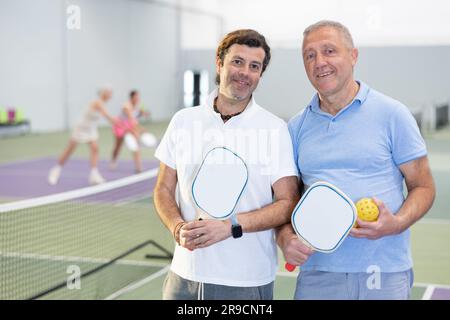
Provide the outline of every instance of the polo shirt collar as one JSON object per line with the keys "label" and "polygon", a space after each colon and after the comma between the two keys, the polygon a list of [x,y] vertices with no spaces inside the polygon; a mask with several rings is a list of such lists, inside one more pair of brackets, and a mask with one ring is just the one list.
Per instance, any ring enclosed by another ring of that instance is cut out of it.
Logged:
{"label": "polo shirt collar", "polygon": [[[361,81],[358,80],[356,81],[359,85],[360,86],[357,94],[351,102],[345,107],[338,112],[335,117],[336,117],[351,106],[357,101],[359,106],[363,104],[367,98],[370,87],[369,89],[368,85]],[[329,115],[329,114],[321,110],[319,104],[319,96],[317,92],[313,97],[308,106],[308,108],[312,111],[316,113],[327,115]]]}

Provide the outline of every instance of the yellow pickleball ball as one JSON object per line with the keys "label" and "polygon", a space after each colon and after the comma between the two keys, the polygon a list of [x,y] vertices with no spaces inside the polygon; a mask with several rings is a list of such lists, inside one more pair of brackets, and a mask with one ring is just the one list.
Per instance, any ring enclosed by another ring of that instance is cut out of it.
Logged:
{"label": "yellow pickleball ball", "polygon": [[356,202],[356,205],[358,217],[362,220],[372,222],[377,220],[379,215],[379,210],[377,206],[373,200],[369,198],[363,198]]}

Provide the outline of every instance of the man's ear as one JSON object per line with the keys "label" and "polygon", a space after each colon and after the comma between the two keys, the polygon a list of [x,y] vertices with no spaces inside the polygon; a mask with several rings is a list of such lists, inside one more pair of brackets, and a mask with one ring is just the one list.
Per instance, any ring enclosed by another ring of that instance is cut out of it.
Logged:
{"label": "man's ear", "polygon": [[353,48],[351,51],[352,61],[352,65],[355,66],[357,62],[358,58],[359,52],[357,48]]}
{"label": "man's ear", "polygon": [[216,60],[216,73],[219,74],[220,74],[220,72],[222,65],[222,60],[221,62],[220,57],[217,57]]}

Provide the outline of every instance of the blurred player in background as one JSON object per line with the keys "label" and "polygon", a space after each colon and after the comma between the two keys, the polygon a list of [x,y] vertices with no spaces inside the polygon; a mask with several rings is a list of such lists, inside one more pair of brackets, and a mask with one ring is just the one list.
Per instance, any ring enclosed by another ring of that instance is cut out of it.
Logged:
{"label": "blurred player in background", "polygon": [[140,152],[139,142],[146,146],[151,147],[156,146],[156,138],[152,135],[146,132],[144,128],[139,123],[138,119],[141,117],[148,117],[149,113],[139,107],[140,97],[138,90],[132,90],[129,95],[129,101],[126,102],[122,108],[121,113],[117,122],[114,126],[115,145],[113,151],[110,165],[110,169],[116,169],[117,165],[117,159],[124,141],[133,154],[135,165],[136,174],[142,171],[141,155]]}
{"label": "blurred player in background", "polygon": [[103,88],[98,93],[99,97],[90,103],[88,107],[84,112],[83,116],[74,129],[68,145],[59,158],[57,165],[50,170],[48,177],[49,184],[54,185],[58,182],[63,166],[75,149],[79,143],[88,143],[90,148],[90,162],[91,168],[88,180],[90,184],[99,184],[105,182],[105,179],[102,177],[97,168],[99,146],[98,148],[98,123],[102,116],[106,118],[106,119],[113,124],[117,121],[107,112],[105,105],[110,99],[112,95],[112,90],[109,88]]}

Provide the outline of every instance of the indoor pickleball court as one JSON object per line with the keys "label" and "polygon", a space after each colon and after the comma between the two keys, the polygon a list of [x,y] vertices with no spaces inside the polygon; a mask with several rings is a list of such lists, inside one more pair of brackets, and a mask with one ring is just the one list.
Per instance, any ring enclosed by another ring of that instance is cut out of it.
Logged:
{"label": "indoor pickleball court", "polygon": [[[153,195],[159,164],[154,155],[156,146],[141,147],[142,171],[137,173],[132,152],[123,144],[115,167],[110,166],[115,139],[111,124],[101,117],[98,133],[98,170],[106,182],[92,186],[89,181],[91,150],[87,144],[81,142],[64,165],[56,185],[49,184],[48,176],[68,142],[84,110],[102,88],[111,88],[112,96],[104,107],[113,116],[118,116],[132,89],[140,93],[139,109],[147,112],[139,124],[160,142],[172,116],[178,111],[203,103],[215,86],[215,51],[220,40],[229,31],[240,28],[254,28],[265,35],[272,49],[272,59],[255,93],[258,103],[286,121],[302,110],[310,100],[314,90],[305,73],[300,49],[302,33],[306,26],[320,19],[333,19],[344,22],[352,31],[360,55],[355,71],[356,77],[407,105],[418,123],[427,145],[431,167],[438,195],[430,212],[412,227],[411,240],[415,277],[411,299],[450,300],[450,132],[449,119],[450,83],[445,77],[450,71],[450,23],[439,14],[450,15],[450,5],[445,1],[428,2],[418,0],[388,2],[327,0],[315,3],[293,1],[253,0],[117,0],[113,1],[91,0],[58,1],[3,0],[0,5],[0,101],[0,300],[30,299],[161,299],[163,281],[169,269],[174,247],[173,237],[160,221],[153,204]],[[298,269],[291,274],[284,269],[284,258],[279,251],[279,270],[275,284],[275,299],[293,299]],[[73,276],[82,274],[80,282]],[[409,8],[404,15],[403,5]]]}

